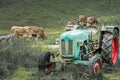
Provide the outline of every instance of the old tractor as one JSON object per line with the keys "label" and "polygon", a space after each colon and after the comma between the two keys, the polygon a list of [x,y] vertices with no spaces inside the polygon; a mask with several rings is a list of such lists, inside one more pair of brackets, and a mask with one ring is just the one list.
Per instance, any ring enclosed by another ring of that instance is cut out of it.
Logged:
{"label": "old tractor", "polygon": [[80,64],[87,65],[89,70],[90,76],[92,77],[100,73],[102,66],[105,63],[111,65],[115,65],[117,61],[118,57],[119,49],[119,39],[118,41],[119,33],[119,28],[114,26],[103,26],[99,32],[100,33],[99,38],[98,40],[93,40],[92,37],[93,37],[91,29],[87,28],[82,28],[71,31],[67,31],[61,34],[60,37],[60,53],[61,59],[57,59],[52,52],[46,51],[42,53],[39,59],[38,68],[40,70],[46,71],[50,71],[51,69],[55,68],[55,64],[58,62],[60,62],[64,64],[69,64],[67,63],[76,64]]}

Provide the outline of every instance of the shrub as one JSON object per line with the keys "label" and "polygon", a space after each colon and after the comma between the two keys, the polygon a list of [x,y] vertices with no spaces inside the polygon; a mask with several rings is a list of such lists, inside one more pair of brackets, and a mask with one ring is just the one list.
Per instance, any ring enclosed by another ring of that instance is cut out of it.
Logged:
{"label": "shrub", "polygon": [[40,48],[39,49],[39,51],[37,48],[37,51],[35,46],[34,48],[32,43],[34,43],[34,45],[39,44],[37,43],[36,43],[32,40],[27,42],[27,41],[24,40],[19,38],[20,39],[16,38],[14,38],[8,41],[6,40],[1,41],[0,44],[0,66],[1,64],[0,69],[0,77],[4,78],[5,77],[11,74],[13,74],[11,73],[15,71],[14,70],[18,69],[19,66],[26,67],[24,68],[29,68],[37,66],[37,62],[39,53],[41,52],[40,45],[36,47]]}

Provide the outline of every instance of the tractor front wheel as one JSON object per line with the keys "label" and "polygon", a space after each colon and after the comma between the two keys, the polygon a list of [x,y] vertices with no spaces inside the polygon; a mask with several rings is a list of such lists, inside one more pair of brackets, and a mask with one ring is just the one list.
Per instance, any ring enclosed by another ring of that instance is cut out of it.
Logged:
{"label": "tractor front wheel", "polygon": [[102,61],[101,57],[98,55],[96,55],[92,57],[89,62],[89,69],[90,79],[94,79],[101,80],[101,77],[98,75],[101,75]]}
{"label": "tractor front wheel", "polygon": [[55,58],[54,54],[53,54],[50,52],[43,52],[40,57],[39,60],[38,67],[39,71],[44,71],[46,73],[50,72],[54,67],[55,69],[55,62],[50,62],[51,57],[52,58]]}

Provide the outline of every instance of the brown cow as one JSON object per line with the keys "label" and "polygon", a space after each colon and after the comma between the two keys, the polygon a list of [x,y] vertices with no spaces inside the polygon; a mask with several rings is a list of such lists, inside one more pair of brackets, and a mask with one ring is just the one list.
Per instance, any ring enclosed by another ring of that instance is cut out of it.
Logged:
{"label": "brown cow", "polygon": [[25,31],[27,32],[29,36],[35,36],[37,41],[38,38],[42,38],[43,40],[46,39],[45,32],[44,34],[44,29],[42,27],[34,26],[24,26]]}
{"label": "brown cow", "polygon": [[72,27],[73,29],[74,22],[71,20],[70,19],[67,23],[67,26],[65,27],[65,31],[71,31]]}
{"label": "brown cow", "polygon": [[79,18],[78,24],[84,26],[86,26],[86,21],[87,17],[84,15],[80,15]]}
{"label": "brown cow", "polygon": [[67,25],[74,25],[74,22],[70,20],[70,21],[67,22]]}
{"label": "brown cow", "polygon": [[13,33],[18,37],[23,36],[26,32],[24,28],[20,26],[12,26],[11,29],[12,34]]}
{"label": "brown cow", "polygon": [[93,26],[94,23],[95,25],[99,22],[98,21],[95,16],[90,16],[89,18],[88,16],[86,22],[91,25],[88,26]]}

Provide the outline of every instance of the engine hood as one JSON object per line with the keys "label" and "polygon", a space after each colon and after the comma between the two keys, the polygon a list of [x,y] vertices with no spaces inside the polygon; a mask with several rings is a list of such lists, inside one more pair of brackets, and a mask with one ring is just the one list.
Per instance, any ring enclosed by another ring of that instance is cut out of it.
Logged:
{"label": "engine hood", "polygon": [[88,30],[82,29],[79,29],[71,31],[64,32],[64,33],[60,35],[60,39],[69,40],[70,39],[74,40],[75,39],[84,40],[88,40],[90,36],[90,31]]}

